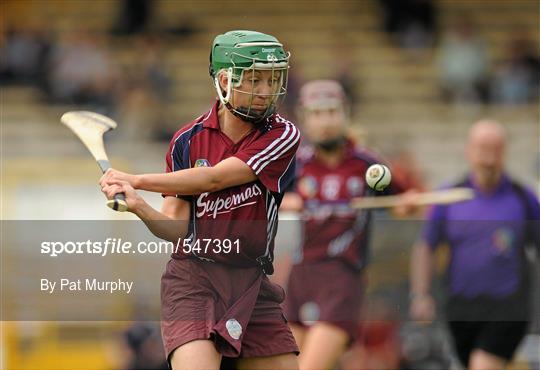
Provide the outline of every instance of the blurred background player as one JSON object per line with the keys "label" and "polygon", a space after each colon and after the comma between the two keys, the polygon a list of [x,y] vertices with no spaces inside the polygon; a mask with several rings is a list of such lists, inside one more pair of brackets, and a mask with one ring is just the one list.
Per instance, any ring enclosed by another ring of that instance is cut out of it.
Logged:
{"label": "blurred background player", "polygon": [[[285,95],[289,55],[275,37],[254,31],[231,31],[216,37],[212,45],[209,69],[218,97],[211,110],[177,132],[172,139],[166,158],[167,174],[131,175],[110,169],[101,179],[102,191],[109,197],[124,191],[130,211],[142,219],[156,236],[176,243],[185,237],[181,250],[175,250],[162,278],[162,332],[165,351],[173,369],[219,369],[222,357],[243,359],[237,363],[239,368],[296,369],[298,348],[283,316],[280,304],[284,298],[284,289],[269,281],[266,274],[273,274],[273,246],[277,223],[277,213],[283,192],[293,180],[295,165],[294,156],[300,140],[300,133],[292,124],[275,113]],[[161,212],[154,209],[137,194],[134,189],[160,192],[165,197]],[[213,240],[209,248],[204,240]],[[186,251],[186,239],[191,240]]]}
{"label": "blurred background player", "polygon": [[435,315],[435,305],[430,293],[434,249],[445,242],[451,248],[447,280],[449,294],[446,310],[446,315],[459,359],[465,367],[472,370],[487,369],[503,369],[510,360],[528,328],[530,312],[529,291],[530,279],[524,250],[530,243],[540,247],[540,229],[537,224],[540,219],[540,206],[534,194],[512,179],[504,169],[506,135],[502,126],[496,121],[482,120],[473,125],[469,133],[466,155],[471,170],[458,186],[467,186],[474,190],[476,196],[473,200],[445,206],[434,206],[431,210],[420,242],[414,247],[411,259],[411,313],[413,320],[432,321]]}
{"label": "blurred background player", "polygon": [[[299,167],[296,182],[296,192],[286,193],[283,209],[302,211],[303,231],[301,248],[293,258],[294,265],[290,273],[285,310],[301,352],[299,359],[300,369],[332,369],[349,344],[356,336],[365,284],[364,268],[367,261],[368,228],[370,221],[370,212],[358,212],[349,206],[350,198],[364,196],[372,193],[365,183],[365,172],[370,165],[382,162],[369,152],[357,149],[347,133],[349,119],[348,104],[344,91],[340,84],[333,80],[317,80],[305,84],[300,91],[299,105],[303,128],[311,145],[303,148],[298,160]],[[392,191],[402,191],[398,184],[392,184]]]}

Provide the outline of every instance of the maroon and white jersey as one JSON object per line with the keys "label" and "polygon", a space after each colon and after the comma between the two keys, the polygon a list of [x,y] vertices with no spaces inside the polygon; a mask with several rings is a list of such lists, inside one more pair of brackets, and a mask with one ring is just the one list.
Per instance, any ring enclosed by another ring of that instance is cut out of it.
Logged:
{"label": "maroon and white jersey", "polygon": [[[375,196],[374,191],[369,188],[365,182],[365,174],[368,167],[376,163],[385,163],[372,153],[355,148],[350,140],[346,145],[346,152],[344,158],[336,167],[330,168],[318,159],[311,148],[307,147],[302,149],[298,156],[298,172],[296,181],[296,192],[302,197],[304,205],[303,216],[303,236],[301,246],[295,256],[295,263],[309,262],[339,258],[343,259],[355,268],[360,269],[365,266],[367,257],[368,229],[370,221],[370,212],[354,210],[350,205],[350,200],[355,197]],[[385,190],[385,194],[401,191],[399,185],[393,184],[390,189]]]}
{"label": "maroon and white jersey", "polygon": [[[233,143],[220,129],[217,112],[220,102],[216,102],[210,111],[176,132],[170,144],[169,150],[166,156],[167,172],[202,166],[213,166],[223,160],[232,156],[239,158],[252,168],[258,177],[256,181],[210,193],[205,193],[194,196],[184,196],[180,194],[163,194],[182,198],[191,202],[191,216],[189,230],[186,239],[192,240],[193,250],[187,254],[180,247],[172,258],[184,258],[192,256],[238,266],[246,266],[263,265],[264,271],[269,274],[273,271],[272,266],[274,242],[278,220],[278,209],[285,189],[292,183],[295,173],[295,154],[300,141],[300,132],[293,124],[276,114],[270,117],[237,143]],[[227,252],[229,245],[232,249]]]}

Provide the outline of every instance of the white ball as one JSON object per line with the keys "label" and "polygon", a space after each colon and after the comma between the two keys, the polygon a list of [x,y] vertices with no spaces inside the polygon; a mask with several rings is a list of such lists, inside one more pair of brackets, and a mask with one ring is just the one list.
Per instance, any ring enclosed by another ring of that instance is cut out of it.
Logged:
{"label": "white ball", "polygon": [[388,167],[384,165],[378,164],[374,164],[369,167],[366,172],[365,177],[367,184],[373,189],[377,191],[381,191],[385,189],[389,185],[391,181],[391,173]]}

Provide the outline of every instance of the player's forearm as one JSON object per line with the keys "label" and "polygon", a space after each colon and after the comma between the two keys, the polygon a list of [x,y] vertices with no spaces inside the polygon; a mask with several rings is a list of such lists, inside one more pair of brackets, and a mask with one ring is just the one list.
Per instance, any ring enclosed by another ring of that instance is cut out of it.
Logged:
{"label": "player's forearm", "polygon": [[135,211],[135,214],[141,219],[152,233],[159,238],[175,243],[177,243],[178,239],[185,237],[188,229],[188,221],[182,220],[175,220],[156,210],[146,203],[142,203]]}
{"label": "player's forearm", "polygon": [[410,277],[411,293],[415,295],[425,295],[429,294],[431,283],[433,268],[433,253],[430,247],[424,242],[418,242],[413,248],[411,256]]}
{"label": "player's forearm", "polygon": [[210,167],[197,167],[168,173],[156,174],[149,174],[137,175],[134,186],[135,188],[148,191],[164,193],[171,193],[183,195],[193,195],[220,190],[220,180],[219,175],[215,169]]}

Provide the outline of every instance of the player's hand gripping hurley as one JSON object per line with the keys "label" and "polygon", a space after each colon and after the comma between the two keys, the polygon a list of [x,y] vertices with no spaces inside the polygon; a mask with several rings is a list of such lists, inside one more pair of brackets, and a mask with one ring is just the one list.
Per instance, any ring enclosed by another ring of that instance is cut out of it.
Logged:
{"label": "player's hand gripping hurley", "polygon": [[[97,113],[86,111],[71,111],[62,115],[61,122],[72,130],[84,144],[96,160],[103,174],[111,167],[104,147],[103,136],[107,131],[115,129],[117,126],[116,122],[105,116]],[[126,202],[124,193],[118,193],[111,199],[107,201],[107,206],[114,210],[122,212],[126,211],[128,207]]]}

